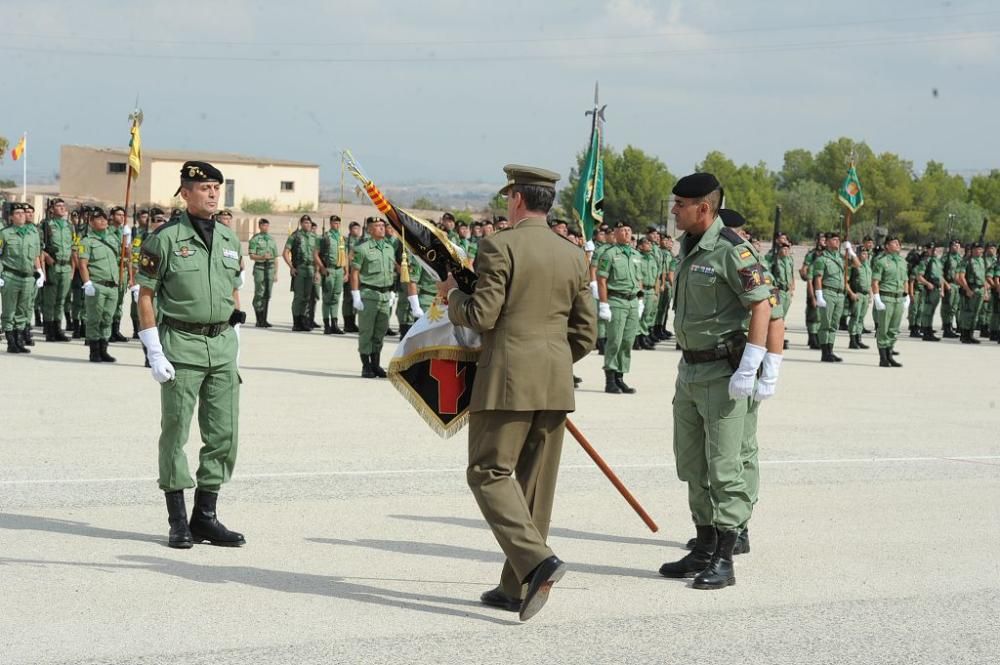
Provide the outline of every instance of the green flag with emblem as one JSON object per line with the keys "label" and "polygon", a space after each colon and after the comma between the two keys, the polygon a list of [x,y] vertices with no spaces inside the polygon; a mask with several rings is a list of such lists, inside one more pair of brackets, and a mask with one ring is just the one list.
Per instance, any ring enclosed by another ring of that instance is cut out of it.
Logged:
{"label": "green flag with emblem", "polygon": [[853,213],[862,207],[864,203],[864,198],[860,182],[857,175],[853,162],[849,169],[848,174],[838,192],[838,200],[844,205]]}
{"label": "green flag with emblem", "polygon": [[595,95],[594,110],[587,113],[592,115],[592,130],[590,143],[584,164],[581,170],[574,199],[573,216],[588,242],[593,239],[595,227],[603,222],[604,178],[602,147],[602,137],[603,109],[598,107],[597,88],[595,84]]}

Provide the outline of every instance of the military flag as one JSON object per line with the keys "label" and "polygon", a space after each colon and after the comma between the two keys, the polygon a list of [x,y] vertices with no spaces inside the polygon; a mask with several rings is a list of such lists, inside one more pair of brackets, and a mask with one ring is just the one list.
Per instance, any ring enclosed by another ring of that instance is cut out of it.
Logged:
{"label": "military flag", "polygon": [[17,161],[21,158],[25,151],[26,147],[26,133],[21,138],[17,144],[11,151],[12,160]]}
{"label": "military flag", "polygon": [[575,220],[580,227],[587,241],[592,241],[595,227],[600,225],[603,221],[604,183],[604,171],[602,149],[602,137],[605,107],[599,107],[597,83],[595,85],[594,108],[586,114],[592,116],[592,127],[590,143],[584,164],[581,170],[575,194],[573,215]]}
{"label": "military flag", "polygon": [[131,136],[129,144],[129,150],[128,163],[131,170],[131,178],[138,178],[141,167],[141,147],[140,120],[141,116],[136,117],[132,116]]}
{"label": "military flag", "polygon": [[838,193],[838,198],[843,205],[849,209],[851,213],[854,213],[864,205],[864,198],[861,185],[854,165],[852,161],[847,175]]}

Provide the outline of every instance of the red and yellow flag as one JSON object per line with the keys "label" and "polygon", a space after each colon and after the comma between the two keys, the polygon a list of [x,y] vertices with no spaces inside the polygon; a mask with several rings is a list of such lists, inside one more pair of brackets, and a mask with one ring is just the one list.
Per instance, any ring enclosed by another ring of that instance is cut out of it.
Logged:
{"label": "red and yellow flag", "polygon": [[26,137],[22,136],[20,140],[16,146],[11,150],[11,155],[14,161],[16,161],[20,159],[25,151],[26,143]]}
{"label": "red and yellow flag", "polygon": [[138,122],[133,122],[131,129],[131,136],[129,144],[129,154],[128,161],[131,168],[131,177],[138,178],[141,166],[141,142],[140,131]]}

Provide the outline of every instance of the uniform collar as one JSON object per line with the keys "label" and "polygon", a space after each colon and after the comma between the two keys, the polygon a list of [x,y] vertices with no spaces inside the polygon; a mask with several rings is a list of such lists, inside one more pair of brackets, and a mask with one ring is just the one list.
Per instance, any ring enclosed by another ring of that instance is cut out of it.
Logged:
{"label": "uniform collar", "polygon": [[696,244],[689,253],[693,253],[696,249],[701,249],[706,251],[710,251],[714,249],[718,243],[723,228],[725,228],[721,218],[717,216],[712,224],[708,228]]}
{"label": "uniform collar", "polygon": [[511,227],[513,229],[517,229],[531,227],[542,227],[547,229],[548,227],[545,216],[529,216],[521,220]]}

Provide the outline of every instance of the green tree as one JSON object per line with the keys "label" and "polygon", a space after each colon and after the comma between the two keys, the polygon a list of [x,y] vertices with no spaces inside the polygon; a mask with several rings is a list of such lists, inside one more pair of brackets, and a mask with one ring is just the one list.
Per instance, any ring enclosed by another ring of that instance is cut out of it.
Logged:
{"label": "green tree", "polygon": [[799,180],[789,190],[778,191],[778,200],[782,206],[782,229],[798,242],[810,242],[817,232],[833,229],[838,226],[840,210],[833,193],[824,185],[812,180]]}
{"label": "green tree", "polygon": [[969,190],[971,200],[982,208],[990,215],[995,217],[1000,216],[1000,170],[994,169],[987,175],[976,176],[972,178]]}
{"label": "green tree", "polygon": [[754,235],[770,237],[776,200],[776,175],[769,170],[764,162],[753,165],[738,166],[720,151],[712,151],[695,167],[698,172],[708,172],[714,174],[722,184],[725,195],[725,207],[737,210],[747,219],[749,231]]}
{"label": "green tree", "polygon": [[435,202],[425,196],[420,196],[412,203],[412,208],[419,210],[438,210],[439,208]]}
{"label": "green tree", "polygon": [[9,145],[8,139],[0,135],[0,163],[2,163],[5,156],[7,152]]}
{"label": "green tree", "polygon": [[779,172],[777,182],[779,189],[790,190],[799,182],[812,180],[816,169],[816,160],[810,151],[806,149],[793,149],[785,152],[783,169]]}
{"label": "green tree", "polygon": [[[873,217],[880,208],[883,212],[883,224],[889,223],[895,231],[907,237],[922,236],[928,232],[926,212],[918,209],[914,210],[914,179],[912,162],[903,159],[893,153],[885,152],[872,159],[866,161],[866,171],[864,177],[859,173],[866,202],[858,221],[864,221]],[[911,211],[906,216],[901,216],[902,211]]]}
{"label": "green tree", "polygon": [[11,179],[0,179],[0,188],[12,188],[16,187],[16,182]]}
{"label": "green tree", "polygon": [[868,162],[874,158],[874,154],[870,147],[864,142],[858,142],[846,137],[842,137],[828,143],[815,156],[812,179],[828,187],[832,192],[836,192],[841,186],[847,173],[852,155],[856,158],[855,162],[864,193],[867,199],[868,192],[866,177]]}
{"label": "green tree", "polygon": [[[506,215],[507,207],[507,201],[504,196],[497,194],[492,197],[489,203],[487,209],[490,214],[494,216]],[[560,193],[560,203],[562,200],[563,194],[565,190]]]}
{"label": "green tree", "polygon": [[939,221],[941,212],[945,206],[955,201],[968,201],[968,188],[962,176],[949,174],[942,164],[931,160],[926,166],[923,175],[913,183],[914,206],[925,211],[929,217]]}

